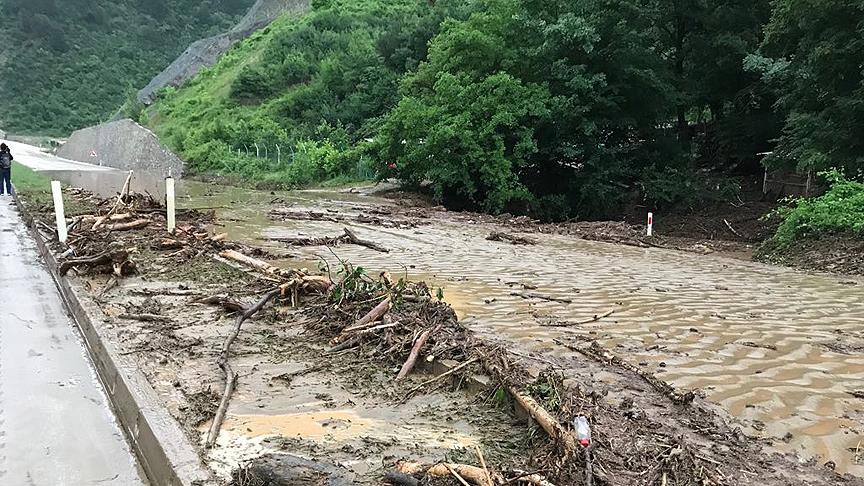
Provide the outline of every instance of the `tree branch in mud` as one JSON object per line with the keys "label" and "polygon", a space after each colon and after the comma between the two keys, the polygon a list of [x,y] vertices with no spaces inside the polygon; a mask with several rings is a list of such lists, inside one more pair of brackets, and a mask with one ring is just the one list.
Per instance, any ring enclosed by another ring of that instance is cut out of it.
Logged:
{"label": "tree branch in mud", "polygon": [[472,364],[480,360],[477,358],[472,358],[459,365],[418,385],[407,392],[405,396],[405,401],[423,388],[429,385],[442,380],[447,377],[452,375]]}
{"label": "tree branch in mud", "polygon": [[224,373],[226,382],[221,399],[206,439],[205,444],[205,448],[210,448],[214,445],[225,417],[227,410],[228,403],[236,385],[237,375],[233,370],[229,362],[230,347],[239,334],[243,323],[264,307],[271,300],[280,295],[281,290],[278,288],[267,293],[255,304],[244,311],[238,318],[231,333],[226,338],[223,344],[222,349],[217,359],[217,364]]}
{"label": "tree branch in mud", "polygon": [[245,310],[243,304],[234,299],[233,299],[226,295],[215,295],[212,296],[197,298],[190,301],[189,303],[209,305],[217,305],[229,312],[241,312]]}
{"label": "tree branch in mud", "polygon": [[615,311],[614,309],[608,311],[603,314],[598,314],[593,316],[592,318],[579,321],[571,322],[549,323],[541,324],[541,326],[546,327],[569,327],[587,324],[595,322],[607,317],[613,314]]}
{"label": "tree branch in mud", "polygon": [[511,292],[510,296],[517,296],[527,300],[528,299],[535,299],[558,302],[563,303],[569,304],[573,302],[571,299],[554,297],[532,292]]}
{"label": "tree branch in mud", "polygon": [[114,273],[119,277],[131,273],[135,268],[134,263],[129,260],[129,252],[124,249],[120,248],[107,251],[94,256],[69,259],[60,264],[58,270],[60,275],[65,275],[73,268],[81,266],[85,266],[89,268],[112,265]]}
{"label": "tree branch in mud", "polygon": [[508,242],[514,245],[536,245],[537,241],[531,238],[523,237],[502,232],[493,232],[485,238],[490,241]]}
{"label": "tree branch in mud", "polygon": [[413,370],[420,352],[430,336],[441,328],[438,326],[433,329],[428,329],[420,335],[412,348],[411,352],[401,368],[395,379],[397,382],[403,379]]}
{"label": "tree branch in mud", "polygon": [[604,348],[594,340],[590,340],[590,347],[579,347],[555,338],[555,342],[570,349],[586,356],[600,362],[608,362],[614,364],[638,375],[645,381],[658,391],[677,404],[686,405],[692,402],[696,395],[691,391],[682,394],[674,389],[671,385],[659,379],[654,375],[635,366],[616,356]]}
{"label": "tree branch in mud", "polygon": [[133,171],[130,170],[128,175],[114,205],[105,216],[98,218],[91,229],[92,230],[96,230],[119,209],[124,202],[124,199],[129,195],[131,179],[133,175]]}

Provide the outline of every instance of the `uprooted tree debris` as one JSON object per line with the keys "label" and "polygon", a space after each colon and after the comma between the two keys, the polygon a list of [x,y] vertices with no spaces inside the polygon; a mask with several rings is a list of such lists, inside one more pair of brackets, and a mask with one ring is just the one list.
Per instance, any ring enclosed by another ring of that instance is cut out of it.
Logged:
{"label": "uprooted tree debris", "polygon": [[[163,217],[154,201],[121,193],[120,202],[91,199],[90,212],[71,218],[76,221],[68,247],[57,247],[66,268],[113,274],[114,285],[131,271],[150,272],[156,260],[172,266],[192,266],[215,260],[257,278],[255,287],[242,289],[255,297],[254,304],[246,304],[229,284],[213,295],[201,289],[171,290],[191,303],[218,306],[237,317],[220,347],[206,355],[222,374],[219,391],[206,390],[206,415],[212,418],[204,447],[218,447],[217,439],[234,391],[243,378],[232,365],[232,347],[251,318],[278,319],[280,309],[293,308],[303,311],[305,336],[326,343],[328,356],[352,355],[369,366],[384,364],[403,401],[422,393],[475,381],[484,390],[476,407],[495,399],[529,417],[539,434],[519,462],[489,462],[480,446],[468,456],[428,462],[408,457],[388,459],[378,478],[393,484],[471,484],[484,486],[597,484],[660,485],[784,484],[774,469],[803,467],[789,462],[775,462],[761,450],[761,445],[733,430],[721,419],[698,408],[693,394],[679,392],[655,377],[647,375],[593,342],[588,346],[566,345],[598,364],[651,385],[658,394],[649,398],[653,402],[666,400],[664,416],[646,414],[637,403],[610,403],[592,381],[565,381],[566,362],[543,360],[551,365],[543,371],[528,367],[534,360],[505,346],[481,339],[459,322],[452,308],[437,297],[425,284],[383,273],[373,276],[362,268],[344,260],[317,273],[302,269],[277,267],[264,260],[260,251],[229,242],[207,230],[213,214],[182,212],[175,235],[166,234]],[[577,417],[586,417],[592,428],[591,441],[580,441],[573,424]],[[813,484],[843,484],[827,471],[806,471]],[[449,363],[444,372],[415,379],[415,375],[431,371],[430,363]],[[163,318],[167,314],[135,308],[128,316]],[[122,231],[114,229],[115,221],[148,221]],[[684,415],[689,422],[682,426],[668,427],[670,416]],[[519,293],[522,298],[553,300],[540,294]],[[591,322],[611,316],[612,311],[594,316]],[[242,484],[260,484],[245,475]],[[473,414],[467,401],[464,414]]]}
{"label": "uprooted tree debris", "polygon": [[273,237],[268,239],[284,243],[290,246],[336,246],[346,243],[366,247],[379,252],[388,253],[389,250],[377,243],[368,240],[360,239],[353,231],[346,227],[343,229],[344,233],[340,236],[311,238],[303,237]]}

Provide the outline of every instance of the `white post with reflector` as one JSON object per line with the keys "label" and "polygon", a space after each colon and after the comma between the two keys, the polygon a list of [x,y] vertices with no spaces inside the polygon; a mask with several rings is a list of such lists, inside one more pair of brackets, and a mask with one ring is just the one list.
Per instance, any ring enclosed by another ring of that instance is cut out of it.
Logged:
{"label": "white post with reflector", "polygon": [[60,181],[52,181],[51,186],[55,211],[58,239],[61,243],[65,243],[68,237],[65,215],[64,205],[62,195],[62,190]]}
{"label": "white post with reflector", "polygon": [[653,226],[654,220],[653,213],[649,211],[647,218],[647,236],[650,237],[653,235]]}
{"label": "white post with reflector", "polygon": [[173,234],[176,227],[175,194],[175,181],[170,175],[165,179],[166,185],[166,191],[167,229],[169,233]]}

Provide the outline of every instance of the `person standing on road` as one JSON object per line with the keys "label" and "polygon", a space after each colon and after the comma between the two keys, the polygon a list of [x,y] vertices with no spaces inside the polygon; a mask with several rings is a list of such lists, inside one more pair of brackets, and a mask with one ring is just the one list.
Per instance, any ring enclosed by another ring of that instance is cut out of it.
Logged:
{"label": "person standing on road", "polygon": [[13,157],[8,146],[4,142],[0,146],[0,195],[4,195],[4,186],[6,191],[10,196],[12,195],[11,174],[11,168]]}

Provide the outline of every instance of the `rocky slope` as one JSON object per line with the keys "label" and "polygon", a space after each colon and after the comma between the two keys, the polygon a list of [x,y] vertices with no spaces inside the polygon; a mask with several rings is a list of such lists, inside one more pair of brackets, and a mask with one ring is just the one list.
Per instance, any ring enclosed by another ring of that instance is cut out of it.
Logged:
{"label": "rocky slope", "polygon": [[214,65],[222,55],[236,43],[269,24],[278,17],[287,12],[302,12],[309,8],[309,0],[257,0],[240,22],[229,31],[194,42],[173,62],[164,70],[151,80],[149,84],[138,92],[138,99],[147,106],[155,100],[159,90],[169,86],[176,87],[180,86],[192,78],[202,69]]}

